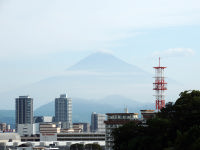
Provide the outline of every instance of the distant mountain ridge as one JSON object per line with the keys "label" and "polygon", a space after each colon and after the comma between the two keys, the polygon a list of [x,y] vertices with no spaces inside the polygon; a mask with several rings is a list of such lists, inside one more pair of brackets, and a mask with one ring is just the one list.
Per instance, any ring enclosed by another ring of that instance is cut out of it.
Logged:
{"label": "distant mountain ridge", "polygon": [[[155,104],[151,103],[140,103],[124,97],[119,95],[111,95],[109,96],[104,98],[97,101],[88,100],[79,98],[73,98],[72,101],[72,111],[73,109],[72,116],[73,122],[89,122],[90,124],[91,114],[92,112],[101,113],[103,114],[108,113],[119,113],[124,112],[124,108],[127,107],[129,111],[130,112],[139,113],[140,115],[140,110],[143,109],[153,109]],[[34,110],[34,116],[54,116],[55,112],[54,111],[54,101],[52,101]],[[12,128],[15,128],[15,110],[0,110],[0,122],[5,122],[11,125]]]}
{"label": "distant mountain ridge", "polygon": [[[98,101],[109,95],[119,95],[133,99],[138,101],[136,102],[153,101],[153,94],[152,85],[153,81],[152,74],[148,73],[137,67],[133,65],[129,64],[122,60],[110,54],[99,52],[90,55],[62,72],[61,75],[51,76],[53,77],[46,78],[40,81],[12,91],[5,92],[0,94],[2,105],[0,105],[0,110],[5,108],[10,109],[14,109],[14,99],[21,95],[28,95],[34,99],[34,107],[37,108],[50,102],[63,93],[67,93],[72,99],[76,97],[80,97],[82,99],[92,99],[97,102],[101,104],[102,103]],[[112,106],[117,105],[113,101]],[[6,104],[2,102],[6,100]],[[87,106],[84,108],[87,109]]]}
{"label": "distant mountain ridge", "polygon": [[15,128],[15,110],[0,110],[0,123],[6,123],[11,125],[11,128]]}
{"label": "distant mountain ridge", "polygon": [[137,67],[133,65],[129,64],[126,62],[116,57],[111,54],[102,52],[97,52],[95,53],[90,55],[80,61],[76,64],[68,68],[67,70],[75,71],[80,70],[92,71],[107,72],[137,72],[144,73],[144,71]]}
{"label": "distant mountain ridge", "polygon": [[[119,112],[117,113],[124,112],[124,108],[127,107],[129,111],[129,112],[140,113],[140,110],[143,109],[153,109],[154,104],[152,103],[140,103],[124,97],[117,95],[112,95],[102,99],[96,100],[95,101],[77,98],[73,98],[72,101],[72,109],[73,113],[72,114],[73,122],[90,122],[91,113],[94,112],[106,114],[104,113],[114,113]],[[36,109],[34,112],[35,116],[40,115],[54,116],[55,112],[54,111],[54,101],[51,102]]]}

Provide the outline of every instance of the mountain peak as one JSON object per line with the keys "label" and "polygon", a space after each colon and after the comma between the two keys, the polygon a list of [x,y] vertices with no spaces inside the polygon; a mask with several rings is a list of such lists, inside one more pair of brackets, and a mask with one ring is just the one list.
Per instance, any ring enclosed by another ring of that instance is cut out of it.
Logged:
{"label": "mountain peak", "polygon": [[111,58],[112,57],[113,58],[114,56],[117,60],[118,58],[115,57],[111,52],[103,51],[98,51],[96,52],[95,52],[91,54],[85,58],[83,59],[89,59],[87,58],[92,59],[90,58],[94,59],[98,59],[96,60],[101,59],[105,59],[106,57],[109,58],[107,57]]}
{"label": "mountain peak", "polygon": [[99,50],[93,53],[93,54],[97,53],[102,54],[108,54],[113,55],[114,53],[110,50]]}
{"label": "mountain peak", "polygon": [[143,72],[142,70],[135,66],[127,63],[119,58],[118,58],[111,53],[109,52],[104,51],[100,51],[92,54],[83,59],[76,64],[67,69],[67,70],[74,71],[90,71],[107,72]]}

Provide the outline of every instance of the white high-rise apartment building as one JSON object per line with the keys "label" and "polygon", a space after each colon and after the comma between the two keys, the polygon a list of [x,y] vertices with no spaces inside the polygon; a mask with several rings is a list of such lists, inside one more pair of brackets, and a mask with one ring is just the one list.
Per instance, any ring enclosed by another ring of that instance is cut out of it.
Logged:
{"label": "white high-rise apartment building", "polygon": [[67,94],[62,94],[61,93],[60,98],[56,98],[55,101],[55,121],[57,122],[61,122],[62,124],[62,128],[67,129],[74,127],[72,125],[72,99],[67,97]]}
{"label": "white high-rise apartment building", "polygon": [[105,123],[104,122],[106,118],[106,115],[104,114],[98,114],[94,112],[93,112],[91,116],[91,132],[105,132]]}

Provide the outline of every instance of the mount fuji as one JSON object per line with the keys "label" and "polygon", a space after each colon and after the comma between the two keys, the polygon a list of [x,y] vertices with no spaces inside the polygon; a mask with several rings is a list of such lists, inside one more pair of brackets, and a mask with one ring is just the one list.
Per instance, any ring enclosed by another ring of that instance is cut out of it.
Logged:
{"label": "mount fuji", "polygon": [[[21,95],[28,95],[34,99],[34,115],[54,115],[54,102],[55,98],[64,93],[68,93],[68,96],[72,98],[73,121],[89,121],[92,112],[102,113],[117,112],[123,112],[124,107],[128,107],[131,112],[139,112],[140,109],[154,109],[154,102],[152,86],[153,79],[152,78],[153,75],[143,70],[136,66],[129,64],[122,60],[108,53],[97,52],[88,56],[72,66],[66,69],[63,69],[59,75],[54,76],[15,90],[4,93],[0,93],[0,100],[1,104],[0,109],[12,109],[10,110],[2,110],[1,112],[0,120],[10,123],[9,121],[14,119],[14,110],[15,98]],[[176,85],[174,91],[178,89]],[[170,87],[171,91],[173,91],[172,87]],[[9,118],[13,119],[8,120]]]}
{"label": "mount fuji", "polygon": [[145,72],[139,68],[133,65],[129,64],[122,60],[109,53],[101,52],[97,52],[91,55],[90,55],[82,60],[76,64],[67,69],[69,71],[81,71],[79,70],[88,71],[105,72],[113,72],[128,73],[132,72],[137,73],[144,74]]}
{"label": "mount fuji", "polygon": [[153,93],[152,88],[152,74],[144,71],[138,67],[130,64],[116,57],[111,54],[102,52],[98,52],[92,54],[85,58],[81,60],[77,63],[61,72],[60,75],[55,76],[48,78],[42,80],[33,84],[15,90],[0,94],[2,104],[4,100],[8,100],[6,104],[0,106],[0,109],[7,107],[7,109],[14,109],[14,99],[20,95],[28,95],[34,98],[34,108],[37,108],[52,101],[61,94],[67,92],[70,98],[76,97],[85,99],[89,99],[94,102],[107,96],[112,95],[120,95],[136,101],[146,101],[152,98]]}

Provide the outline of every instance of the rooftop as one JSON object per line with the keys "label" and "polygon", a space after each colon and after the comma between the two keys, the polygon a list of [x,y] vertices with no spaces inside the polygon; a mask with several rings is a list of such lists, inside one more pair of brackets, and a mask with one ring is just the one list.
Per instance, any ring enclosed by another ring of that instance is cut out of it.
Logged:
{"label": "rooftop", "polygon": [[19,96],[19,98],[31,98],[27,95],[25,96]]}

